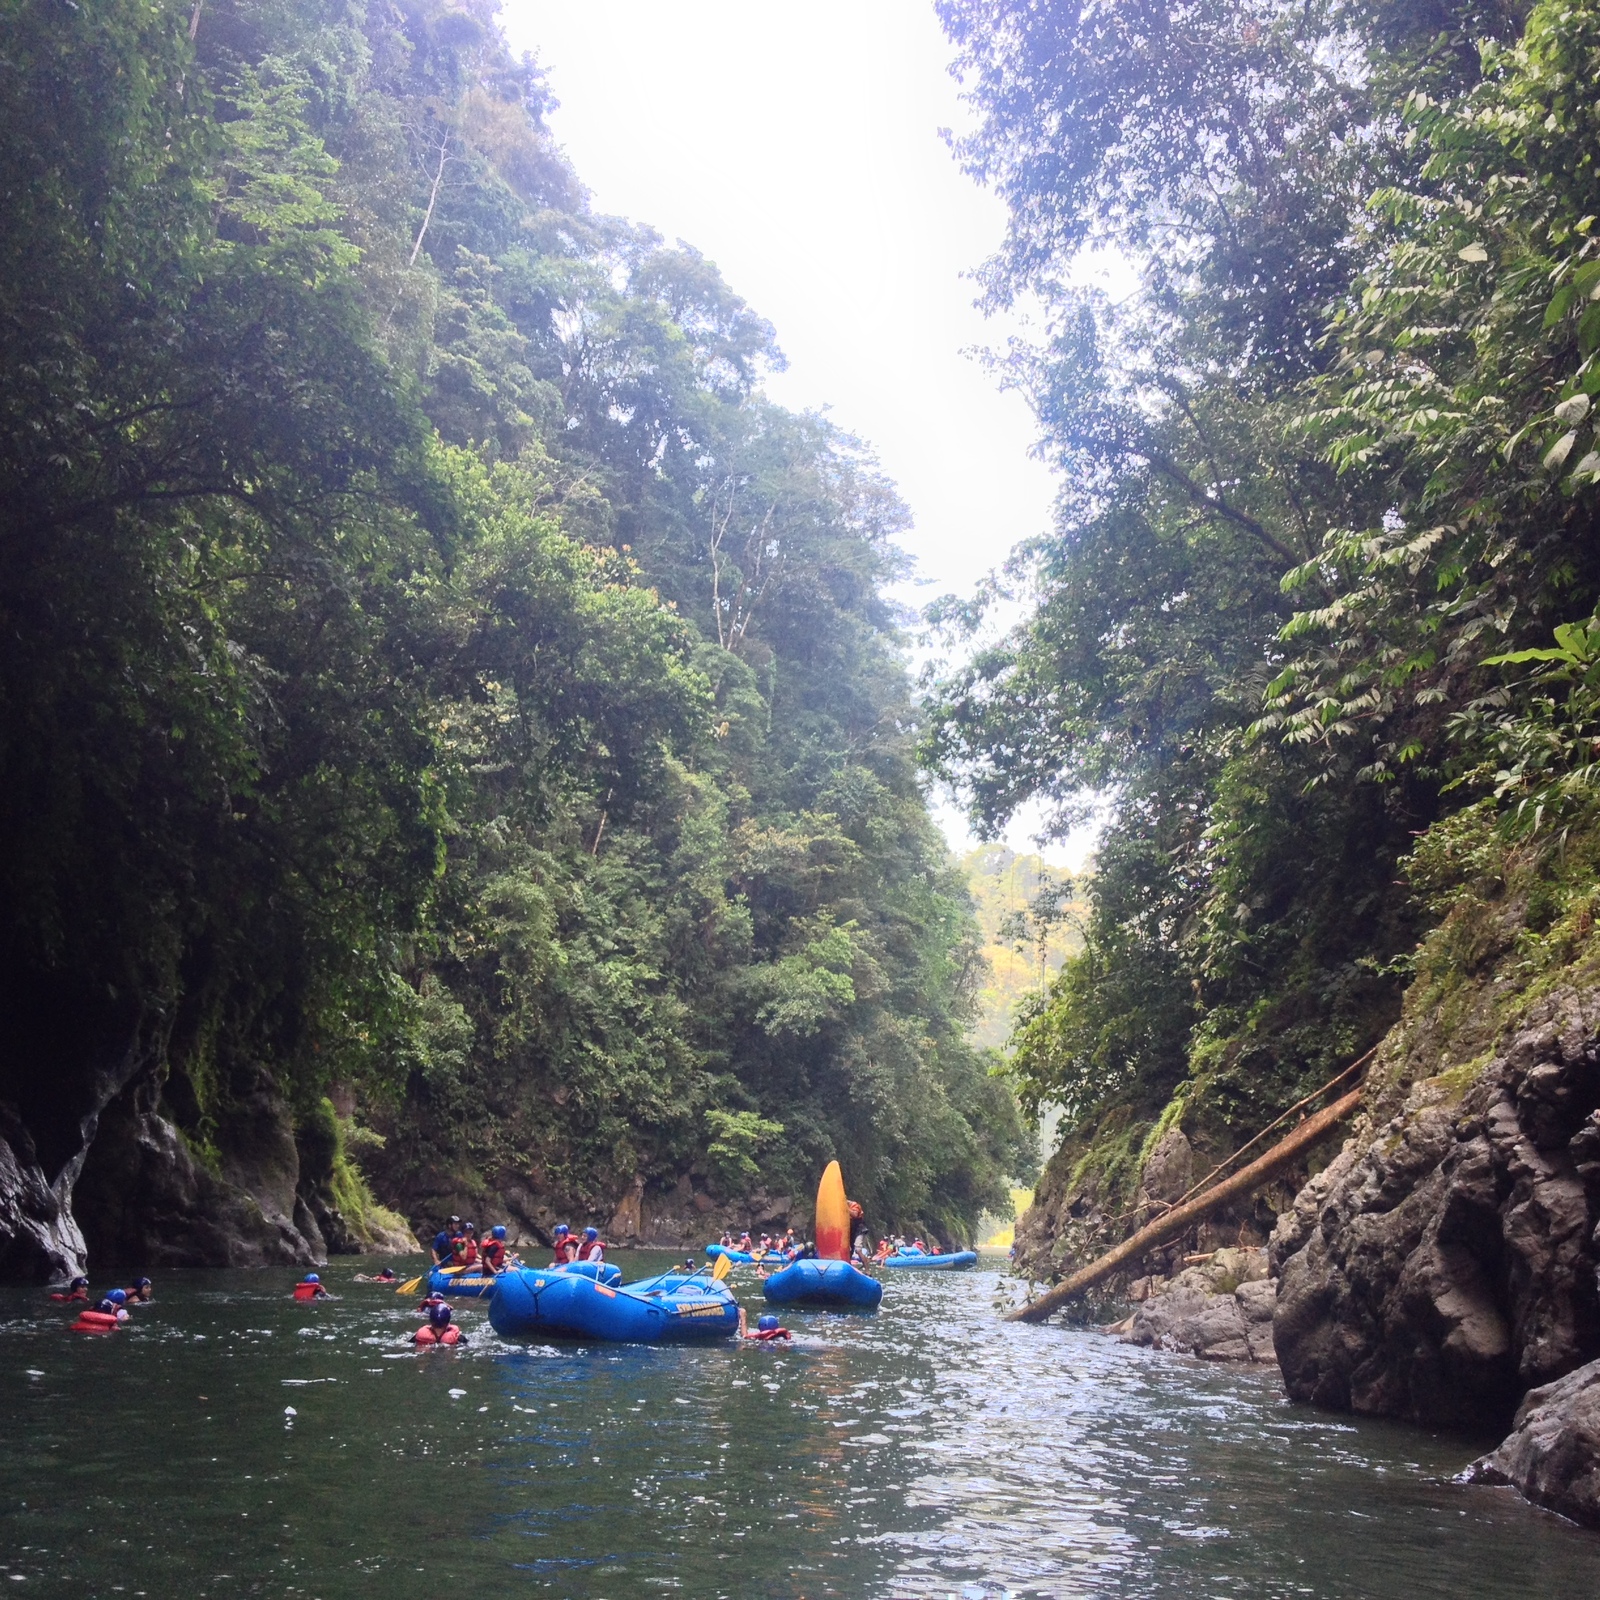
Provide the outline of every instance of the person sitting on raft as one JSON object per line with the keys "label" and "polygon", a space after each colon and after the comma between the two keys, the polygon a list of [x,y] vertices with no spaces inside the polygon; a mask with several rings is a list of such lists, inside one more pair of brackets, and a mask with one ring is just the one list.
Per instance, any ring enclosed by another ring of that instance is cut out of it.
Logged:
{"label": "person sitting on raft", "polygon": [[140,1276],[125,1291],[129,1302],[142,1304],[149,1303],[153,1298],[153,1290],[151,1278]]}
{"label": "person sitting on raft", "polygon": [[741,1252],[748,1253],[752,1253],[752,1245],[751,1236],[747,1230],[740,1235],[737,1247]]}
{"label": "person sitting on raft", "polygon": [[585,1228],[583,1237],[577,1247],[576,1260],[581,1261],[604,1261],[604,1246],[600,1240],[597,1228],[591,1226]]}
{"label": "person sitting on raft", "polygon": [[497,1275],[505,1270],[507,1260],[506,1229],[504,1225],[496,1225],[490,1230],[489,1235],[484,1241],[480,1251],[483,1267],[487,1273]]}
{"label": "person sitting on raft", "polygon": [[475,1228],[472,1223],[463,1223],[459,1232],[451,1238],[451,1265],[469,1271],[478,1264],[479,1254]]}
{"label": "person sitting on raft", "polygon": [[555,1227],[552,1247],[553,1257],[551,1266],[560,1267],[568,1264],[577,1258],[578,1242],[572,1235],[569,1226],[563,1223]]}
{"label": "person sitting on raft", "polygon": [[294,1286],[293,1295],[296,1301],[306,1302],[331,1297],[317,1273],[308,1273],[305,1278]]}
{"label": "person sitting on raft", "polygon": [[80,1275],[70,1280],[66,1292],[52,1292],[50,1299],[59,1302],[80,1302],[87,1303],[89,1299],[88,1279]]}
{"label": "person sitting on raft", "polygon": [[457,1216],[451,1216],[448,1220],[447,1227],[439,1231],[434,1238],[431,1249],[434,1265],[442,1267],[449,1264],[452,1258],[452,1238],[461,1228],[461,1219]]}

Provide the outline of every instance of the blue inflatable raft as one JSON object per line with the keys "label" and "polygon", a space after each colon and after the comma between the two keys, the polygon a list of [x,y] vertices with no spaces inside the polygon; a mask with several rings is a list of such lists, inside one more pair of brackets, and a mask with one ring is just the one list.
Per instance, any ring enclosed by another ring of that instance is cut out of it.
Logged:
{"label": "blue inflatable raft", "polygon": [[502,1337],[519,1340],[564,1337],[636,1343],[710,1341],[737,1333],[739,1306],[725,1286],[703,1276],[672,1272],[626,1285],[609,1284],[558,1270],[537,1271],[523,1267],[502,1274],[489,1304],[490,1323]]}
{"label": "blue inflatable raft", "polygon": [[724,1256],[734,1264],[748,1264],[756,1261],[756,1256],[750,1253],[712,1243],[705,1246],[704,1255],[713,1260]]}
{"label": "blue inflatable raft", "polygon": [[[494,1293],[497,1285],[505,1274],[448,1273],[436,1267],[429,1273],[427,1281],[428,1292],[455,1298],[484,1298]],[[593,1279],[613,1285],[621,1282],[621,1269],[613,1264],[601,1262],[574,1262],[562,1267],[547,1270]]]}
{"label": "blue inflatable raft", "polygon": [[966,1269],[975,1265],[978,1259],[975,1251],[963,1251],[936,1255],[920,1252],[893,1253],[881,1263],[884,1267],[932,1270],[953,1270]]}
{"label": "blue inflatable raft", "polygon": [[766,1301],[776,1305],[846,1309],[874,1310],[880,1303],[884,1292],[881,1282],[858,1269],[851,1262],[808,1258],[797,1261],[770,1276],[762,1286]]}

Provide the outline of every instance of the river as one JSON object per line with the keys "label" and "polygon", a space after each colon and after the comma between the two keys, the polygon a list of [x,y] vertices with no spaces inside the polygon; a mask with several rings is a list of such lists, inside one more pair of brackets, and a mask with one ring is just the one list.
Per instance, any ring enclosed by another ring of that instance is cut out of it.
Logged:
{"label": "river", "polygon": [[[1125,1347],[1089,1331],[1001,1324],[995,1311],[1017,1288],[994,1271],[893,1277],[876,1317],[789,1313],[793,1348],[512,1347],[497,1341],[480,1309],[463,1303],[470,1348],[418,1354],[404,1344],[416,1299],[352,1280],[364,1263],[345,1260],[323,1274],[338,1299],[304,1306],[289,1298],[290,1272],[167,1272],[129,1330],[107,1337],[69,1336],[66,1313],[38,1291],[0,1290],[5,1449],[0,1455],[0,1593],[199,1600],[228,1596],[608,1597],[689,1596],[999,1600],[999,1596],[1500,1597],[1590,1598],[1600,1580],[1600,1539],[1528,1507],[1509,1492],[1457,1486],[1451,1478],[1485,1444],[1290,1406],[1273,1372],[1227,1370]],[[630,1278],[668,1263],[643,1252],[619,1258]],[[760,1296],[745,1268],[734,1279],[753,1312]]]}

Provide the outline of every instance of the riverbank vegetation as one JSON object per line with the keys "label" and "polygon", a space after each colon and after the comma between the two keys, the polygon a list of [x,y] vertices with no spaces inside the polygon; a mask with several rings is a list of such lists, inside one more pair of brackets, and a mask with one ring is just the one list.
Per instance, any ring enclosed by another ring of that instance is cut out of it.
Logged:
{"label": "riverbank vegetation", "polygon": [[726,1202],[759,1170],[769,1191],[800,1192],[838,1155],[875,1221],[963,1236],[1030,1166],[1030,1141],[1008,1089],[964,1036],[979,975],[970,902],[925,811],[913,753],[917,728],[887,586],[906,512],[860,442],[763,398],[762,377],[782,362],[773,331],[693,249],[594,211],[544,123],[550,94],[537,66],[508,52],[486,0],[196,0],[76,5],[6,0],[0,110],[7,174],[0,197],[0,794],[0,981],[11,1018],[2,1092],[49,1174],[69,1157],[109,1073],[142,1083],[202,1165],[230,1173],[265,1100],[286,1102],[308,1149],[338,1105],[341,1171],[358,1164],[414,1221],[509,1195],[605,1218],[629,1186],[683,1179]]}
{"label": "riverbank vegetation", "polygon": [[[1594,824],[1599,564],[1594,397],[1600,393],[1600,179],[1594,160],[1600,7],[1590,3],[1233,0],[1178,9],[1154,0],[1086,11],[997,0],[941,0],[979,123],[957,152],[1009,204],[1010,232],[983,277],[992,304],[1033,306],[1048,332],[1003,354],[1001,375],[1030,396],[1064,484],[1055,531],[1025,550],[1002,581],[1029,585],[1037,604],[1005,639],[942,676],[925,755],[966,792],[977,824],[996,829],[1025,800],[1043,800],[1067,826],[1091,798],[1110,805],[1085,942],[1013,1041],[1023,1099],[1064,1106],[1068,1148],[1055,1178],[1126,1196],[1153,1135],[1180,1119],[1192,1138],[1228,1149],[1374,1044],[1395,1021],[1423,939],[1475,850],[1491,885],[1508,855],[1584,858]],[[1137,287],[1116,294],[1093,281],[1096,251],[1130,264]],[[982,614],[982,597],[941,608],[957,634]],[[1442,944],[1425,945],[1432,983]]]}

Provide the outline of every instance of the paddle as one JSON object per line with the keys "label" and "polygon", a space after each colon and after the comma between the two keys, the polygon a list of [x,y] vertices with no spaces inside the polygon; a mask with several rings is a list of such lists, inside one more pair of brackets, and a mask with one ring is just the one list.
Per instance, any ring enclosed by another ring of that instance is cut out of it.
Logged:
{"label": "paddle", "polygon": [[[416,1292],[425,1277],[429,1274],[422,1274],[398,1286],[395,1292],[402,1295]],[[467,1270],[465,1265],[439,1269],[443,1275],[455,1275]]]}
{"label": "paddle", "polygon": [[721,1255],[717,1260],[712,1270],[712,1281],[719,1282],[731,1275],[732,1261],[725,1255]]}

